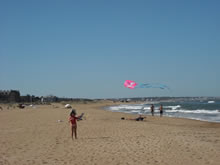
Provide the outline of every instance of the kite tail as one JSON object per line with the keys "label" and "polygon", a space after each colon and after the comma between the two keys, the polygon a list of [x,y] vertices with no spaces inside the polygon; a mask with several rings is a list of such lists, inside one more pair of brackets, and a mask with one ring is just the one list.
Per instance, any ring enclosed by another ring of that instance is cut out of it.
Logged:
{"label": "kite tail", "polygon": [[134,88],[157,88],[165,90],[164,89],[170,90],[170,89],[167,85],[155,83],[153,84],[146,83],[144,84],[139,84]]}

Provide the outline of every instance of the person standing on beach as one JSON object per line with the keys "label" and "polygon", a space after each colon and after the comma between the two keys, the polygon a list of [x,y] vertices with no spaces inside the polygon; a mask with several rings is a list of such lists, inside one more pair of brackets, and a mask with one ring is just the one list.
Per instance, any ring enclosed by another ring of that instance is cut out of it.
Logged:
{"label": "person standing on beach", "polygon": [[153,117],[154,115],[154,105],[152,103],[151,108],[151,113]]}
{"label": "person standing on beach", "polygon": [[163,105],[161,104],[159,109],[160,111],[160,117],[162,117],[163,113]]}
{"label": "person standing on beach", "polygon": [[76,112],[73,108],[70,114],[69,122],[71,123],[71,136],[73,140],[73,132],[75,135],[75,139],[77,139],[77,121],[79,118],[80,117],[76,117]]}

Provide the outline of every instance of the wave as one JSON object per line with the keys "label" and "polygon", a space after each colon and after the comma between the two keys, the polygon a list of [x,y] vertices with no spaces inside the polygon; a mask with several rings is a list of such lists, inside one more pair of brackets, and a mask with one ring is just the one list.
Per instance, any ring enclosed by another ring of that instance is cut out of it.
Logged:
{"label": "wave", "polygon": [[171,113],[190,113],[203,114],[201,113],[206,114],[220,114],[219,110],[207,110],[203,109],[199,110],[201,109],[195,110],[185,110],[181,109],[183,110],[166,110],[166,112]]}
{"label": "wave", "polygon": [[109,109],[114,111],[123,110],[140,110],[144,109],[144,107],[139,105],[131,105],[133,106],[129,105],[121,105],[119,106],[113,106],[109,107]]}
{"label": "wave", "polygon": [[181,108],[181,105],[178,105],[174,106],[164,106],[164,108],[175,110]]}

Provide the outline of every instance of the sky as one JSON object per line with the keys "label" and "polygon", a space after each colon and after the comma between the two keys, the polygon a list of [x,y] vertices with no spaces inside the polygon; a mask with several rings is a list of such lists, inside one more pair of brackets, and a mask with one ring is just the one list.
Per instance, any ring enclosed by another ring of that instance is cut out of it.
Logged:
{"label": "sky", "polygon": [[[54,95],[60,97],[83,98],[110,98],[167,96],[173,97],[190,96],[220,96],[220,9],[220,0],[116,0],[18,0],[0,0],[0,90],[19,90],[22,96],[28,94],[38,96]],[[132,80],[138,83],[160,83],[169,86],[171,91],[154,88],[137,89],[131,90],[123,86],[124,80]]]}

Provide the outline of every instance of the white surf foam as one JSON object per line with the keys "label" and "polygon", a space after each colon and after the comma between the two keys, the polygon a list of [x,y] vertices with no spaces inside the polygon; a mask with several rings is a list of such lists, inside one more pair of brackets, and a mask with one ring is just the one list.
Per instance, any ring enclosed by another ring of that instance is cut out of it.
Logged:
{"label": "white surf foam", "polygon": [[168,112],[173,113],[189,113],[202,114],[200,113],[207,114],[220,114],[220,112],[217,110],[205,110],[203,109],[199,110],[201,109],[195,110],[183,110],[179,109],[181,110],[166,110],[166,112],[170,113]]}

